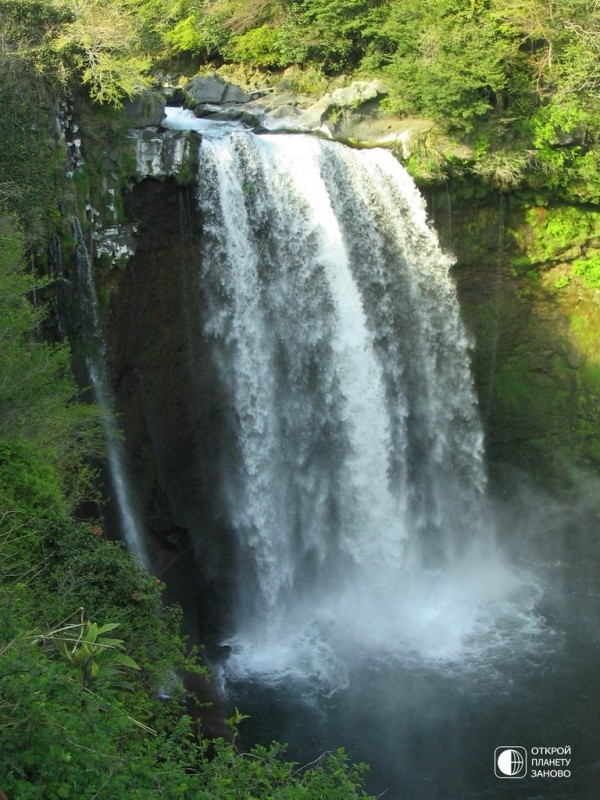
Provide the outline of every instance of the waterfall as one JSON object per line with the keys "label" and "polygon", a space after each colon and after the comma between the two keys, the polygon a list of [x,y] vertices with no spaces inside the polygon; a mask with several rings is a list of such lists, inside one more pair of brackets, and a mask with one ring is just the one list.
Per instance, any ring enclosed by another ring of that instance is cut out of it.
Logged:
{"label": "waterfall", "polygon": [[254,135],[243,130],[213,133],[204,121],[187,121],[203,129],[198,178],[198,201],[203,223],[201,278],[204,335],[210,340],[228,406],[230,437],[221,443],[221,508],[228,529],[234,532],[236,588],[229,674],[286,674],[290,671],[340,680],[340,654],[347,647],[411,652],[450,658],[482,634],[490,607],[501,602],[518,583],[497,555],[486,503],[483,439],[468,357],[469,340],[462,326],[449,257],[442,252],[427,219],[424,202],[407,173],[391,153],[379,149],[359,151],[306,135]]}
{"label": "waterfall", "polygon": [[85,363],[96,403],[108,413],[104,415],[103,420],[107,448],[109,473],[114,499],[121,525],[121,530],[125,543],[141,564],[147,567],[149,563],[145,547],[145,536],[136,511],[133,491],[128,478],[124,445],[113,413],[113,400],[105,365],[106,349],[101,327],[97,295],[92,272],[92,267],[79,220],[73,216],[73,230],[77,245],[76,254],[77,275],[79,286],[78,296],[79,300]]}

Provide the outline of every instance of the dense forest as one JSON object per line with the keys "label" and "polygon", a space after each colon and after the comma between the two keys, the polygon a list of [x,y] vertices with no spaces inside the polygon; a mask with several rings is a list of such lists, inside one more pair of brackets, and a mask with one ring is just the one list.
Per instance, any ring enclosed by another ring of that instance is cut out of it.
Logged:
{"label": "dense forest", "polygon": [[236,66],[275,72],[291,68],[301,88],[317,91],[336,75],[383,78],[389,88],[388,108],[401,114],[426,116],[437,121],[444,134],[473,148],[480,175],[508,190],[527,182],[533,190],[545,187],[592,203],[598,199],[597,166],[600,9],[593,0],[525,0],[461,0],[364,2],[357,0],[284,2],[265,0],[248,2],[188,0],[122,0],[74,2],[67,0],[2,0],[4,74],[15,77],[26,65],[58,86],[81,80],[95,101],[115,104],[151,83],[158,69],[192,73],[204,66]]}
{"label": "dense forest", "polygon": [[[437,181],[468,170],[485,185],[584,204],[600,203],[600,3],[591,0],[0,0],[0,786],[10,799],[99,797],[106,792],[112,798],[362,798],[361,770],[348,766],[343,753],[325,755],[319,767],[303,769],[284,760],[280,746],[239,754],[236,744],[240,713],[231,719],[232,741],[209,744],[185,710],[183,686],[170,677],[175,671],[206,674],[197,655],[179,635],[179,611],[161,606],[162,582],[145,574],[119,543],[108,541],[99,521],[80,514],[83,502],[96,500],[99,480],[94,466],[103,455],[102,410],[84,401],[72,376],[70,347],[52,340],[48,311],[38,300],[48,282],[48,247],[56,234],[68,239],[64,220],[77,211],[77,192],[65,175],[65,156],[52,129],[58,103],[78,93],[91,135],[122,135],[121,105],[141,90],[158,85],[161,74],[183,81],[208,67],[276,83],[284,71],[299,91],[322,93],[331,82],[378,76],[389,86],[388,110],[398,115],[426,117],[436,122],[435,133],[414,156],[413,171]],[[579,261],[581,278],[591,287],[600,287],[600,256]]]}

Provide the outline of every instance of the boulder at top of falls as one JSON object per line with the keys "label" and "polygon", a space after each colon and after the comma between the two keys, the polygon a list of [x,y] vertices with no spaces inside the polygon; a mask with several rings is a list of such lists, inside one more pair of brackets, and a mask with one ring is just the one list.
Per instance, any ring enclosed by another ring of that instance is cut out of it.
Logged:
{"label": "boulder at top of falls", "polygon": [[332,90],[318,98],[291,92],[289,81],[283,80],[272,90],[247,91],[227,81],[219,74],[212,72],[192,79],[184,89],[186,107],[193,109],[197,117],[238,122],[249,128],[260,131],[309,132],[355,145],[388,147],[401,152],[404,158],[408,157],[416,140],[427,133],[434,124],[428,120],[407,120],[380,109],[380,102],[388,93],[388,87],[380,80],[354,81],[350,85]]}
{"label": "boulder at top of falls", "polygon": [[206,75],[193,78],[184,90],[188,106],[195,106],[199,104],[213,104],[234,103],[238,104],[247,102],[252,98],[237,85],[226,82],[221,76],[211,73]]}
{"label": "boulder at top of falls", "polygon": [[[378,80],[368,81],[355,81],[346,87],[340,88],[324,95],[304,112],[302,121],[305,126],[312,130],[320,130],[322,125],[328,121],[332,115],[336,115],[341,110],[347,111],[349,115],[358,116],[363,106],[370,101],[376,103],[389,92],[384,84]],[[332,134],[331,126],[328,126]]]}
{"label": "boulder at top of falls", "polygon": [[130,119],[133,128],[143,128],[149,126],[159,126],[162,122],[165,116],[165,110],[166,100],[162,93],[148,90],[143,90],[131,100],[126,103],[124,108],[125,112]]}
{"label": "boulder at top of falls", "polygon": [[337,89],[324,95],[319,102],[329,108],[357,108],[362,104],[368,101],[380,98],[388,94],[388,90],[384,83],[376,79],[371,81],[354,81],[349,86]]}

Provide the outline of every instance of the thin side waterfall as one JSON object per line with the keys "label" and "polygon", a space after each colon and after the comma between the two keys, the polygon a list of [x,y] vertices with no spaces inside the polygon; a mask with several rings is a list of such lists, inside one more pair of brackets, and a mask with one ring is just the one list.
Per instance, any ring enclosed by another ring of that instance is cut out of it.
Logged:
{"label": "thin side waterfall", "polygon": [[168,124],[202,130],[197,198],[203,226],[201,256],[202,326],[216,362],[223,397],[227,397],[228,432],[219,443],[221,524],[234,535],[235,593],[226,680],[306,678],[339,686],[357,653],[449,660],[510,637],[512,600],[525,584],[499,555],[487,502],[482,430],[470,370],[469,341],[461,321],[451,266],[427,220],[424,201],[403,167],[387,150],[358,151],[307,135],[259,135],[196,119],[188,112],[171,111]]}
{"label": "thin side waterfall", "polygon": [[120,520],[124,542],[142,565],[149,566],[145,545],[144,532],[136,511],[133,493],[127,473],[125,451],[113,412],[114,405],[105,366],[106,348],[101,328],[97,297],[89,255],[78,218],[73,217],[73,231],[77,243],[76,260],[80,290],[78,293],[86,367],[96,403],[109,412],[103,417],[108,459],[109,474],[115,502]]}

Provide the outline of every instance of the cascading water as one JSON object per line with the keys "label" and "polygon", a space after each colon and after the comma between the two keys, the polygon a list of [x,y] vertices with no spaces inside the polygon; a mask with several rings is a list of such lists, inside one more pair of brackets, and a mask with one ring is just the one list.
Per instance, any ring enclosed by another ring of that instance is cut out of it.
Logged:
{"label": "cascading water", "polygon": [[348,651],[410,653],[433,658],[453,658],[480,638],[491,616],[501,616],[520,583],[497,555],[486,509],[482,435],[469,367],[468,342],[461,321],[448,259],[427,222],[423,200],[406,172],[391,154],[382,150],[356,151],[305,135],[254,135],[240,130],[212,135],[203,122],[172,111],[169,125],[206,130],[200,153],[198,196],[203,222],[202,284],[206,336],[211,339],[230,413],[231,441],[221,444],[223,513],[236,538],[237,595],[226,675],[235,680],[248,674],[275,681],[291,675],[342,683]]}
{"label": "cascading water", "polygon": [[123,444],[113,413],[113,403],[105,363],[106,348],[102,332],[98,307],[98,302],[90,260],[79,221],[75,216],[73,222],[73,231],[77,244],[76,259],[79,287],[78,293],[86,367],[96,403],[108,412],[103,418],[104,430],[107,448],[109,474],[116,506],[120,519],[123,537],[128,547],[142,565],[147,567],[149,563],[146,551],[144,533],[136,513],[132,490],[125,465],[126,458]]}

